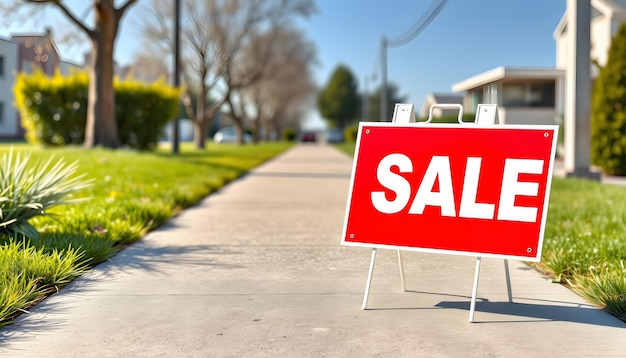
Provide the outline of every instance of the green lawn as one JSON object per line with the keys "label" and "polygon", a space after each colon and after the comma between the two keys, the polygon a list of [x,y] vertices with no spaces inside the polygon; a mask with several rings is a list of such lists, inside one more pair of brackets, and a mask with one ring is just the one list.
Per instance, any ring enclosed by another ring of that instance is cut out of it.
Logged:
{"label": "green lawn", "polygon": [[[555,177],[553,179],[541,262],[532,265],[539,271],[553,278],[557,282],[571,288],[585,298],[610,312],[626,322],[626,186],[609,185],[587,180],[571,178],[567,179]],[[344,143],[336,147],[353,157],[355,148],[354,144]]]}
{"label": "green lawn", "polygon": [[[166,149],[145,153],[127,150],[85,149],[78,147],[69,147],[54,149],[41,149],[22,144],[12,146],[15,152],[23,151],[32,153],[31,160],[45,159],[51,156],[64,159],[68,162],[79,161],[78,173],[94,179],[92,186],[79,192],[76,196],[88,199],[83,202],[55,207],[51,210],[54,215],[34,218],[30,221],[42,235],[38,240],[30,240],[17,236],[0,236],[0,325],[8,322],[19,313],[77,277],[94,264],[104,261],[122,247],[138,240],[150,230],[160,226],[183,209],[196,203],[202,198],[256,166],[289,148],[292,143],[272,143],[242,146],[232,145],[215,145],[211,143],[206,151],[197,151],[186,145],[182,146],[180,155],[174,155]],[[0,154],[10,150],[10,144],[1,143]]]}

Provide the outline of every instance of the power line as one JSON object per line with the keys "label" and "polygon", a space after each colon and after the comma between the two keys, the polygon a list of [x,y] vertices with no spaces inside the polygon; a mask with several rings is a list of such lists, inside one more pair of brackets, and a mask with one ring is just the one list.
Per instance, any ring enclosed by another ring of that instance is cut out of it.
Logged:
{"label": "power line", "polygon": [[374,64],[371,76],[372,79],[375,80],[377,75],[377,69],[379,68],[379,64],[381,55],[382,48],[380,45],[378,48],[378,52],[375,58]]}
{"label": "power line", "polygon": [[399,47],[411,41],[427,27],[432,22],[445,6],[448,0],[439,0],[432,3],[428,11],[423,15],[403,34],[399,37],[390,41],[389,41],[383,36],[379,50],[381,70],[381,85],[380,108],[380,121],[386,121],[390,119],[386,118],[387,104],[387,49],[390,47]]}
{"label": "power line", "polygon": [[403,34],[394,39],[388,41],[386,46],[393,47],[398,47],[403,45],[411,41],[418,35],[432,22],[445,6],[448,0],[441,0],[432,3],[428,11],[419,19]]}

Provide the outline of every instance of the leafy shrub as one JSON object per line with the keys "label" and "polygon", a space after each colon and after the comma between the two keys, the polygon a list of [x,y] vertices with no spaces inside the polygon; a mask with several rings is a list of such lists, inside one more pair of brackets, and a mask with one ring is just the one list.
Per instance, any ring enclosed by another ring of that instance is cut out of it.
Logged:
{"label": "leafy shrub", "polygon": [[287,128],[282,130],[282,138],[284,141],[291,142],[296,141],[297,137],[297,130],[292,128]]}
{"label": "leafy shrub", "polygon": [[612,41],[606,65],[601,69],[594,85],[592,96],[591,131],[592,136],[591,145],[591,159],[594,164],[602,168],[605,173],[616,175],[626,175],[626,24],[622,24]]}
{"label": "leafy shrub", "polygon": [[[30,143],[53,146],[83,143],[87,114],[87,98],[89,78],[85,72],[76,72],[68,76],[63,76],[57,71],[51,78],[39,70],[31,74],[22,73],[18,74],[14,89],[16,102],[26,134],[26,138]],[[165,126],[178,112],[179,91],[161,82],[146,84],[130,79],[122,81],[116,79],[114,86],[116,94],[116,119],[120,143],[131,148],[143,150],[154,149]]]}
{"label": "leafy shrub", "polygon": [[17,75],[14,89],[16,104],[21,117],[22,125],[26,131],[26,138],[29,142],[48,146],[55,145],[80,144],[84,141],[84,136],[87,113],[87,98],[89,78],[88,74],[84,72],[77,72],[69,76],[63,76],[57,71],[54,76],[49,77],[41,71],[36,71],[30,75],[23,72]]}
{"label": "leafy shrub", "polygon": [[39,238],[38,231],[27,221],[36,216],[48,215],[48,210],[54,206],[75,201],[79,199],[71,199],[72,194],[90,185],[89,181],[84,180],[84,175],[74,176],[77,169],[77,161],[67,165],[63,159],[53,162],[53,156],[44,162],[38,161],[33,164],[29,163],[30,159],[29,153],[23,156],[18,153],[14,156],[12,151],[3,154],[0,166],[0,233],[12,235],[20,234],[30,238]]}
{"label": "leafy shrub", "polygon": [[344,137],[346,141],[346,142],[355,143],[357,138],[358,130],[358,126],[349,126],[344,129]]}
{"label": "leafy shrub", "polygon": [[124,81],[115,81],[116,101],[116,119],[118,127],[118,135],[121,143],[130,147],[142,150],[154,150],[159,138],[168,122],[178,114],[179,91],[160,81],[147,84],[128,79]]}

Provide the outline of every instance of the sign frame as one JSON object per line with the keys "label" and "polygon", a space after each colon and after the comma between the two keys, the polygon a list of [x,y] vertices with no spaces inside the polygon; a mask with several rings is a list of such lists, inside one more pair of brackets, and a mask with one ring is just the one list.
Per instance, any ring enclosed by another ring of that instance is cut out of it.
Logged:
{"label": "sign frame", "polygon": [[[391,249],[407,251],[414,251],[431,253],[463,255],[468,256],[518,260],[534,262],[540,261],[542,250],[552,180],[558,133],[558,125],[484,125],[471,123],[453,124],[439,124],[422,122],[414,123],[380,122],[360,122],[353,164],[349,192],[347,200],[341,244],[348,246]],[[352,199],[355,195],[354,190],[361,151],[362,137],[367,129],[376,127],[393,128],[426,128],[431,129],[436,128],[467,131],[477,129],[498,131],[521,130],[550,131],[552,134],[550,151],[549,160],[547,173],[541,175],[545,177],[545,195],[543,199],[540,222],[539,236],[537,240],[537,247],[533,248],[534,256],[526,256],[497,253],[442,249],[438,248],[397,245],[385,243],[360,242],[348,240],[348,226],[350,219]]]}

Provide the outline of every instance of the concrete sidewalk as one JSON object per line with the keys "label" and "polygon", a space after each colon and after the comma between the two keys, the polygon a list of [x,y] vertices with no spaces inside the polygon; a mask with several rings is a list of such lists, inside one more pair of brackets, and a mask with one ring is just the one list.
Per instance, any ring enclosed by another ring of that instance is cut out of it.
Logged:
{"label": "concrete sidewalk", "polygon": [[0,356],[14,357],[415,357],[626,357],[626,324],[591,305],[570,291],[545,279],[522,263],[510,262],[514,304],[508,301],[502,260],[483,259],[474,324],[467,322],[475,261],[472,257],[406,252],[404,258],[409,292],[401,291],[395,251],[379,249],[367,311],[360,310],[368,271],[371,249],[339,246],[352,162],[351,158],[325,145],[299,145],[219,191],[82,277],[19,318],[14,325],[0,329]]}

